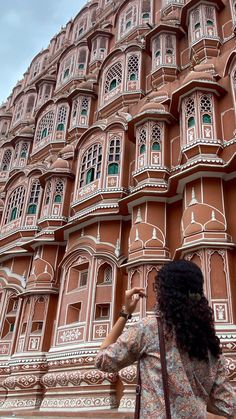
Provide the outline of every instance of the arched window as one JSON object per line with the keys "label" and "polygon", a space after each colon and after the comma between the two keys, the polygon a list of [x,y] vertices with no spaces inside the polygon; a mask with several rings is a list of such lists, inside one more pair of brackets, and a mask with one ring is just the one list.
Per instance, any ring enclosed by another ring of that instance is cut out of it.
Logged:
{"label": "arched window", "polygon": [[57,131],[64,131],[64,124],[63,123],[59,123],[57,126]]}
{"label": "arched window", "polygon": [[38,124],[37,130],[36,133],[36,142],[39,142],[44,138],[48,136],[52,133],[53,129],[54,119],[54,113],[53,111],[49,111],[42,117]]}
{"label": "arched window", "polygon": [[190,117],[188,120],[188,128],[194,127],[195,125],[195,118],[194,117]]}
{"label": "arched window", "polygon": [[122,64],[121,62],[117,62],[119,63],[115,63],[112,67],[111,66],[107,72],[105,80],[105,94],[115,89],[122,84]]}
{"label": "arched window", "polygon": [[35,204],[31,204],[28,206],[27,213],[28,214],[36,214],[37,209],[37,205]]}
{"label": "arched window", "polygon": [[160,143],[158,142],[153,142],[152,145],[152,151],[160,151]]}
{"label": "arched window", "polygon": [[213,117],[213,104],[212,95],[210,94],[202,94],[200,98],[200,103],[201,123],[201,127],[202,131],[201,134],[202,138],[204,138],[209,139],[213,137],[213,123],[212,125]]}
{"label": "arched window", "polygon": [[153,58],[153,69],[155,69],[160,65],[162,61],[161,56],[161,39],[159,34],[154,40],[153,43],[153,52],[152,50]]}
{"label": "arched window", "polygon": [[202,117],[202,122],[207,124],[211,124],[212,122],[211,116],[207,114],[203,114]]}
{"label": "arched window", "polygon": [[81,171],[80,178],[80,187],[84,187],[83,186],[92,182],[100,178],[101,173],[102,151],[102,146],[99,144],[95,144],[89,148],[85,153],[82,159]]}
{"label": "arched window", "polygon": [[77,67],[80,73],[82,71],[85,72],[82,70],[85,70],[87,55],[86,49],[84,48],[79,50],[78,58],[78,62]]}
{"label": "arched window", "polygon": [[151,5],[150,0],[144,0],[140,3],[142,3],[142,7],[141,14],[142,20],[146,21],[142,23],[144,23],[148,21],[149,21],[151,14]]}
{"label": "arched window", "polygon": [[57,121],[56,126],[56,130],[58,131],[64,131],[67,119],[68,109],[65,105],[63,105],[58,108]]}
{"label": "arched window", "polygon": [[140,154],[144,154],[146,151],[146,145],[144,144],[143,143],[140,147]]}
{"label": "arched window", "polygon": [[111,283],[112,281],[112,270],[111,266],[107,266],[107,267],[104,271],[104,283]]}
{"label": "arched window", "polygon": [[8,122],[6,121],[4,121],[2,125],[1,134],[1,135],[5,135],[7,133],[8,129]]}
{"label": "arched window", "polygon": [[139,56],[135,54],[133,54],[129,56],[128,61],[128,80],[131,81],[138,80],[139,78],[139,67],[140,69],[139,60]]}
{"label": "arched window", "polygon": [[196,109],[194,97],[189,97],[185,99],[185,105],[183,111],[183,116],[185,120],[186,132],[186,141],[187,143],[192,142],[195,138],[196,134],[195,129],[196,131],[195,122],[195,109]]}
{"label": "arched window", "polygon": [[5,224],[6,224],[13,220],[17,219],[21,217],[24,203],[25,195],[25,187],[23,186],[19,186],[11,193],[8,199],[7,204],[5,218]]}
{"label": "arched window", "polygon": [[29,144],[27,143],[23,143],[21,147],[20,156],[20,158],[26,158],[28,154],[28,152]]}
{"label": "arched window", "polygon": [[114,175],[119,173],[120,155],[120,150],[121,152],[120,145],[120,137],[116,136],[114,136],[110,141],[108,155],[108,174],[110,175]]}
{"label": "arched window", "polygon": [[83,97],[81,101],[81,115],[87,115],[88,111],[89,99],[87,97]]}
{"label": "arched window", "polygon": [[109,175],[113,175],[118,174],[119,168],[118,164],[116,163],[112,163],[108,165],[108,173]]}
{"label": "arched window", "polygon": [[55,195],[54,202],[57,203],[61,203],[62,202],[62,198],[61,195]]}
{"label": "arched window", "polygon": [[120,17],[119,30],[119,38],[120,38],[125,35],[131,30],[135,27],[137,26],[138,20],[138,13],[137,6],[136,4],[130,5],[128,5],[121,15]]}
{"label": "arched window", "polygon": [[45,205],[48,205],[50,201],[52,187],[52,183],[50,182],[48,182],[45,190]]}
{"label": "arched window", "polygon": [[200,15],[200,11],[199,9],[195,9],[192,13],[192,40],[194,41],[200,38],[201,34],[201,24]]}
{"label": "arched window", "polygon": [[146,127],[142,127],[139,131],[139,135],[138,133],[139,139],[139,154],[141,155],[145,153],[146,151],[147,132],[147,131]]}
{"label": "arched window", "polygon": [[36,214],[37,210],[37,206],[38,206],[41,189],[41,187],[38,179],[37,179],[35,180],[34,180],[31,187],[28,205],[27,212],[27,214]]}
{"label": "arched window", "polygon": [[31,116],[33,109],[34,109],[35,97],[34,95],[30,95],[28,98],[26,108],[26,116]]}
{"label": "arched window", "polygon": [[74,74],[75,60],[75,52],[65,58],[61,63],[60,66],[60,75],[58,81],[59,84],[63,84],[67,82],[73,75]]}
{"label": "arched window", "polygon": [[3,156],[1,168],[2,171],[6,171],[10,169],[10,165],[12,156],[12,150],[8,149],[4,152]]}
{"label": "arched window", "polygon": [[57,203],[61,203],[62,201],[62,199],[64,191],[64,182],[60,179],[56,179],[55,193],[54,198],[54,202]]}

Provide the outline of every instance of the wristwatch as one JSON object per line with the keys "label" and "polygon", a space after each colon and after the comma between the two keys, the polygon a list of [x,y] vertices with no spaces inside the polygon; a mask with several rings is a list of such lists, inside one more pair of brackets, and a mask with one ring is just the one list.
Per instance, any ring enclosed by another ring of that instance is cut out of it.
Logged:
{"label": "wristwatch", "polygon": [[119,314],[119,317],[122,317],[126,319],[127,320],[132,318],[132,314],[127,313],[123,310],[121,310]]}

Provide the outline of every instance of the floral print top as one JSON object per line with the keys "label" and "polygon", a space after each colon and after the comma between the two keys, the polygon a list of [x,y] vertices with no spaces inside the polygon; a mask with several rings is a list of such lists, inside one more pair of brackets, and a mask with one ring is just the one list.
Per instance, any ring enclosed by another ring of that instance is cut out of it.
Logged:
{"label": "floral print top", "polygon": [[[191,418],[200,419],[206,418],[207,405],[210,412],[229,418],[236,418],[236,400],[234,390],[227,381],[225,364],[226,360],[222,355],[218,360],[209,353],[209,361],[200,361],[196,359],[190,360],[187,353],[182,353],[177,347],[174,335],[165,338],[167,368],[170,393],[171,414],[173,419]],[[133,325],[119,337],[115,343],[100,351],[95,360],[96,367],[106,372],[115,372],[135,362],[140,356],[140,370],[142,387],[141,392],[141,406],[140,419],[166,419],[162,380],[157,323],[156,318],[149,317]]]}

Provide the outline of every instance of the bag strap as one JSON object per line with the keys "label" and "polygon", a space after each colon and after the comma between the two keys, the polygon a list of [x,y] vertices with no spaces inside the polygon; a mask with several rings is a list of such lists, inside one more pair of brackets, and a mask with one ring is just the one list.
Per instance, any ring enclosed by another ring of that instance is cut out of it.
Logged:
{"label": "bag strap", "polygon": [[162,374],[162,378],[164,395],[165,405],[166,415],[166,419],[171,419],[170,401],[169,394],[168,375],[167,371],[166,358],[165,341],[164,336],[163,325],[160,317],[156,316],[158,327],[159,340],[160,348],[160,357]]}
{"label": "bag strap", "polygon": [[141,396],[141,383],[140,366],[140,359],[138,360],[137,369],[137,376],[136,393],[135,408],[134,419],[138,419],[140,418],[140,414]]}
{"label": "bag strap", "polygon": [[[166,357],[165,344],[163,326],[160,316],[156,316],[158,326],[158,330],[160,350],[160,357],[162,374],[162,378],[164,395],[166,415],[166,419],[171,419],[170,401],[169,396],[168,373],[167,374]],[[140,419],[141,394],[141,386],[140,363],[140,358],[137,365],[137,376],[136,395],[135,408],[134,419]]]}

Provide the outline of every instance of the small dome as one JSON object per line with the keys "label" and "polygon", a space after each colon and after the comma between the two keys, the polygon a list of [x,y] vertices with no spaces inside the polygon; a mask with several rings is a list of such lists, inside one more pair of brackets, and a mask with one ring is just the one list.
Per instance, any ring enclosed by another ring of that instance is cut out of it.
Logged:
{"label": "small dome", "polygon": [[32,126],[27,126],[25,127],[21,130],[20,135],[31,135],[31,137],[34,133],[34,130]]}
{"label": "small dome", "polygon": [[69,168],[69,165],[67,161],[59,157],[59,159],[58,157],[51,166],[51,169],[61,169],[59,170],[63,169],[64,170]]}
{"label": "small dome", "polygon": [[64,148],[61,149],[60,154],[60,155],[68,153],[74,153],[74,148],[71,144],[67,144]]}
{"label": "small dome", "polygon": [[192,81],[196,80],[200,80],[215,81],[211,72],[207,71],[198,71],[192,70],[186,77],[183,82],[183,84],[186,84]]}
{"label": "small dome", "polygon": [[158,111],[163,113],[165,110],[165,109],[164,105],[160,103],[157,100],[153,99],[151,100],[147,99],[145,103],[140,109],[140,113],[146,112],[149,111],[149,112],[151,111],[158,112]]}

